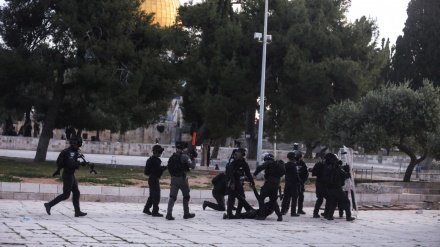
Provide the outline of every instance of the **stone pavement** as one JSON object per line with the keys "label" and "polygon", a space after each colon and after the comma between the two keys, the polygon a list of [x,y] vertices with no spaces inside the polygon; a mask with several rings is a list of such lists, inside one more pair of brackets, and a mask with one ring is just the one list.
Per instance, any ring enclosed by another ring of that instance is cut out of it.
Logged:
{"label": "stone pavement", "polygon": [[[50,216],[46,214],[42,201],[27,201],[1,199],[0,204],[0,246],[166,246],[222,246],[226,247],[275,246],[397,246],[440,246],[440,210],[426,210],[420,215],[413,210],[401,211],[361,211],[357,220],[350,222],[338,218],[333,221],[311,218],[312,208],[305,208],[307,215],[293,218],[285,215],[283,222],[277,222],[274,214],[264,221],[248,220],[222,220],[222,212],[210,210],[203,211],[200,205],[190,205],[190,210],[196,214],[195,218],[187,220],[182,219],[182,204],[177,203],[174,208],[176,220],[168,221],[163,218],[156,218],[142,214],[143,204],[137,203],[115,203],[81,202],[81,210],[88,213],[87,217],[74,218],[73,207],[70,201],[65,201],[52,208]],[[166,204],[160,204],[161,212],[165,213]]]}

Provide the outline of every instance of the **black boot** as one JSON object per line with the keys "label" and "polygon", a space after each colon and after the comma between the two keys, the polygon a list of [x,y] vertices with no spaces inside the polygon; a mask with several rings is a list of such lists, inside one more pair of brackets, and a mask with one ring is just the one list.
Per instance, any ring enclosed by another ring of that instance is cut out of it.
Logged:
{"label": "black boot", "polygon": [[186,219],[194,218],[195,216],[195,214],[193,213],[186,213],[188,214],[184,214],[183,218]]}
{"label": "black boot", "polygon": [[161,214],[157,212],[150,214],[154,217],[163,217],[163,214]]}
{"label": "black boot", "polygon": [[171,214],[167,214],[165,218],[168,220],[175,220],[175,219]]}
{"label": "black boot", "polygon": [[80,217],[85,216],[88,214],[80,211],[77,212],[75,212],[75,217]]}
{"label": "black boot", "polygon": [[208,202],[206,201],[204,201],[202,206],[203,210],[205,210],[207,206]]}
{"label": "black boot", "polygon": [[145,207],[143,211],[143,213],[144,213],[148,215],[152,215],[151,211],[149,209]]}
{"label": "black boot", "polygon": [[354,221],[356,218],[349,216],[351,217],[347,217],[346,220],[349,221]]}
{"label": "black boot", "polygon": [[50,203],[44,203],[45,208],[48,215],[51,215],[50,211],[51,209],[50,205],[48,204]]}

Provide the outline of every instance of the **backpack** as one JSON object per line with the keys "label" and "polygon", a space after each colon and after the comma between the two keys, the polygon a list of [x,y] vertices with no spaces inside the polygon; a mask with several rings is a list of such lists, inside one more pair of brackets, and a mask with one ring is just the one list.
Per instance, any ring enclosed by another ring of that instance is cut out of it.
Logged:
{"label": "backpack", "polygon": [[67,150],[68,149],[65,149],[61,151],[56,161],[56,163],[58,170],[62,170],[61,169],[65,168],[65,157]]}
{"label": "backpack", "polygon": [[324,164],[322,170],[323,168],[322,176],[322,180],[325,184],[330,185],[334,185],[340,182],[341,181],[333,181],[335,180],[334,177],[335,170],[334,165],[330,164]]}
{"label": "backpack", "polygon": [[285,163],[281,160],[275,160],[277,161],[272,161],[269,168],[266,170],[265,175],[266,180],[268,178],[266,177],[272,176],[277,178],[281,178],[282,177],[286,174]]}
{"label": "backpack", "polygon": [[280,178],[286,174],[285,164],[282,160],[278,160],[274,162],[276,163],[275,165],[276,169],[278,174],[277,174],[279,178]]}
{"label": "backpack", "polygon": [[181,162],[181,158],[180,154],[174,153],[173,154],[170,158],[169,158],[167,166],[169,172],[171,176],[183,176],[187,170],[185,169],[184,168]]}
{"label": "backpack", "polygon": [[146,163],[144,170],[144,174],[148,176],[151,175],[151,166],[150,162],[151,164],[150,159],[152,158],[149,158]]}

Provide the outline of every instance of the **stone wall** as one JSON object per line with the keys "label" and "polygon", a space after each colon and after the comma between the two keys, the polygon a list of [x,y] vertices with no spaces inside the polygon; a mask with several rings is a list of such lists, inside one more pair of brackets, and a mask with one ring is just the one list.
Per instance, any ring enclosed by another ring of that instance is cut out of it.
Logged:
{"label": "stone wall", "polygon": [[[363,185],[357,187],[357,201],[359,205],[366,204],[372,205],[377,204],[385,205],[400,204],[398,205],[410,204],[417,205],[426,201],[432,202],[431,205],[437,206],[440,199],[440,195],[406,194],[402,192],[402,188],[397,186],[377,185],[369,184]],[[144,204],[148,198],[149,192],[148,188],[117,187],[105,186],[84,186],[80,185],[81,196],[80,201],[107,202],[135,202]],[[63,184],[44,184],[20,183],[0,182],[0,199],[31,200],[42,200],[47,201],[51,200],[63,192]],[[190,195],[191,196],[190,203],[200,204],[205,200],[213,199],[211,190],[191,190]],[[305,192],[304,199],[304,206],[313,207],[316,200],[316,196],[314,192]],[[252,204],[257,205],[257,201],[253,192],[246,190],[246,199]],[[160,202],[164,203],[168,201],[169,189],[161,189],[162,197]],[[180,192],[178,196],[178,201],[182,202],[182,196]]]}

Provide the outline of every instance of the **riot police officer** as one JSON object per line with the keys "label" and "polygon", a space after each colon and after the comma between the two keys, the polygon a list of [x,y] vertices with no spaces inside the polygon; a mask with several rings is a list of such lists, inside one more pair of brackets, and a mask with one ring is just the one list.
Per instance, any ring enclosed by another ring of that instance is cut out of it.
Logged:
{"label": "riot police officer", "polygon": [[[149,190],[150,194],[148,198],[144,208],[143,213],[150,215],[154,217],[163,217],[163,215],[159,213],[159,204],[161,195],[161,191],[159,181],[163,173],[167,168],[167,166],[161,166],[161,160],[160,158],[164,150],[162,146],[158,145],[154,145],[152,149],[153,155],[147,160],[146,165],[144,170],[144,174],[149,176],[148,180]],[[150,209],[151,206],[153,208],[151,213]]]}
{"label": "riot police officer", "polygon": [[291,202],[291,216],[300,216],[296,211],[299,192],[300,186],[300,180],[296,164],[299,159],[297,152],[290,152],[286,155],[289,160],[285,165],[286,174],[285,179],[284,196],[282,202],[282,206],[281,211],[284,216],[289,210],[289,206]]}
{"label": "riot police officer", "polygon": [[323,172],[324,162],[319,161],[321,162],[316,163],[312,169],[311,168],[312,176],[316,177],[315,187],[315,191],[317,199],[315,203],[313,214],[313,218],[320,218],[319,211],[320,208],[325,198],[326,200],[326,205],[324,213],[324,217],[325,216],[328,210],[328,201],[327,199],[328,195],[326,186],[323,180]]}
{"label": "riot police officer", "polygon": [[328,202],[329,204],[328,209],[328,213],[325,215],[327,220],[334,220],[333,216],[337,203],[343,208],[346,213],[346,220],[349,221],[355,220],[355,218],[351,217],[350,202],[347,196],[344,192],[342,188],[342,184],[345,179],[351,177],[347,170],[349,169],[348,166],[340,167],[341,162],[336,155],[332,153],[326,154],[325,164],[323,170],[323,180],[328,190]]}
{"label": "riot police officer", "polygon": [[[249,182],[250,186],[254,186],[254,181],[248,164],[245,159],[246,151],[244,148],[238,148],[234,154],[234,158],[230,164],[226,168],[226,173],[228,182],[227,187],[228,198],[227,205],[227,217],[233,217],[232,213],[234,206],[236,198],[245,198],[245,195],[243,185],[240,180],[241,177],[246,176]],[[243,203],[239,201],[237,205],[236,214],[240,214],[243,207]]]}
{"label": "riot police officer", "polygon": [[278,194],[278,189],[280,184],[280,180],[283,175],[284,177],[285,171],[284,162],[280,161],[282,160],[276,161],[274,160],[274,156],[271,154],[267,154],[264,158],[264,163],[256,168],[255,172],[253,174],[255,178],[261,171],[265,170],[264,179],[265,177],[265,182],[261,189],[259,199],[258,197],[259,207],[259,214],[256,220],[263,220],[266,218],[265,211],[266,213],[264,199],[269,196],[269,202],[271,206],[274,210],[278,217],[276,221],[281,221],[283,220],[281,212],[277,202]]}
{"label": "riot police officer", "polygon": [[224,173],[220,173],[214,177],[211,182],[214,186],[212,190],[212,194],[214,198],[217,202],[217,204],[208,201],[204,201],[202,206],[204,211],[205,210],[207,206],[208,207],[218,211],[225,211],[226,209],[225,204],[225,200],[224,198],[226,194],[227,181],[226,174]]}
{"label": "riot police officer", "polygon": [[195,213],[190,213],[189,210],[190,190],[188,182],[187,174],[190,168],[195,170],[195,165],[191,161],[187,154],[183,151],[187,148],[187,143],[179,141],[175,143],[176,151],[169,159],[168,164],[168,170],[171,176],[171,182],[169,199],[166,218],[168,220],[173,220],[175,219],[172,215],[174,204],[177,199],[178,190],[182,190],[183,200],[183,205],[184,213],[183,218],[187,219],[195,217]]}
{"label": "riot police officer", "polygon": [[44,204],[47,214],[50,215],[50,211],[52,207],[56,205],[60,202],[69,198],[71,193],[73,194],[72,200],[75,212],[74,217],[81,217],[87,215],[87,213],[81,212],[79,203],[80,193],[78,186],[78,183],[74,175],[75,171],[80,168],[81,162],[77,161],[80,156],[79,149],[82,145],[83,141],[81,137],[75,137],[70,139],[70,147],[61,151],[57,160],[58,170],[52,175],[54,176],[59,175],[61,170],[63,170],[62,176],[63,184],[63,193],[58,196],[50,202]]}
{"label": "riot police officer", "polygon": [[307,180],[309,176],[309,174],[307,166],[303,160],[302,159],[302,154],[299,150],[294,150],[295,154],[296,152],[295,158],[296,162],[296,166],[300,180],[300,185],[298,193],[298,209],[297,214],[306,214],[303,210],[304,195],[305,189],[305,183]]}

